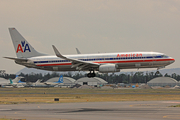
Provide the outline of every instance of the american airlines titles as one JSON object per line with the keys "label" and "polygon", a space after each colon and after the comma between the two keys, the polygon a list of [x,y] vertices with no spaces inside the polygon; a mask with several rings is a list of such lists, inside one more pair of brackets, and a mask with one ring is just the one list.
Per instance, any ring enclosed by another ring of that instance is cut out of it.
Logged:
{"label": "american airlines titles", "polygon": [[132,54],[133,53],[129,54],[117,54],[117,57],[142,57],[142,53]]}

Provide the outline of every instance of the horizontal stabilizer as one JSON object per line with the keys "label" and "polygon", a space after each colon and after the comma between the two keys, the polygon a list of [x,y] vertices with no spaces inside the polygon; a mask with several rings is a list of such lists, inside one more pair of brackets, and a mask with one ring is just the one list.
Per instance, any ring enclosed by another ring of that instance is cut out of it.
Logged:
{"label": "horizontal stabilizer", "polygon": [[26,62],[29,61],[25,58],[16,58],[8,57],[4,57],[4,58],[13,60],[18,61]]}

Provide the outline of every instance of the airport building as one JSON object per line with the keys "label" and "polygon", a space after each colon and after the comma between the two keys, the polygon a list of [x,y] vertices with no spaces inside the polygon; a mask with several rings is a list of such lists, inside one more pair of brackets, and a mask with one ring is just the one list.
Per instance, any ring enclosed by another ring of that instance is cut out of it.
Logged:
{"label": "airport building", "polygon": [[[63,86],[71,86],[75,85],[75,82],[76,80],[72,78],[68,77],[63,77]],[[46,82],[57,82],[59,79],[59,77],[55,77],[50,79]]]}
{"label": "airport building", "polygon": [[85,77],[79,79],[74,83],[78,84],[83,85],[95,86],[107,84],[108,83],[104,80],[100,78],[96,77],[91,78]]}
{"label": "airport building", "polygon": [[147,81],[147,85],[152,86],[156,86],[165,87],[166,86],[173,87],[179,84],[180,83],[176,80],[172,78],[168,77],[159,77],[155,78],[151,80],[148,82]]}
{"label": "airport building", "polygon": [[3,78],[0,77],[0,82],[9,81],[7,79]]}

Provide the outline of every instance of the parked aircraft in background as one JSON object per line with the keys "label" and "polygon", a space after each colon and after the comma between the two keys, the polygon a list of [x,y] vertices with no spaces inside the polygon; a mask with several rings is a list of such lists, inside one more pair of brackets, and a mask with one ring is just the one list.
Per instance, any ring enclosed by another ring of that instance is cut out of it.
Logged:
{"label": "parked aircraft in background", "polygon": [[[9,78],[10,82],[10,85],[8,86],[11,86],[19,88],[21,87],[25,87],[26,83],[25,82],[17,83],[19,82],[14,82],[10,79]],[[20,81],[20,80],[19,79],[19,81]]]}
{"label": "parked aircraft in background", "polygon": [[166,55],[162,53],[154,52],[127,52],[119,53],[121,52],[113,53],[89,54],[64,55],[60,54],[60,53],[54,45],[53,47],[54,51],[56,55],[57,56],[43,54],[36,51],[21,35],[15,28],[9,28],[10,33],[15,50],[17,57],[3,57],[5,58],[13,60],[18,64],[31,68],[35,68],[44,70],[55,71],[91,71],[86,75],[89,77],[95,77],[95,72],[93,71],[98,71],[102,73],[109,73],[120,72],[120,69],[130,69],[137,68],[135,69],[144,68],[156,68],[158,69],[163,68],[168,65],[174,63],[175,59]]}
{"label": "parked aircraft in background", "polygon": [[15,79],[12,80],[10,79],[3,82],[0,82],[1,87],[13,87],[13,84],[17,84],[20,80],[22,78],[24,78],[20,76],[16,76]]}
{"label": "parked aircraft in background", "polygon": [[63,75],[62,75],[58,78],[60,79],[56,82],[47,82],[49,81],[43,83],[46,85],[49,86],[55,86],[63,83]]}
{"label": "parked aircraft in background", "polygon": [[34,87],[46,87],[48,86],[43,83],[43,81],[41,84],[41,81],[43,80],[39,79],[34,83],[29,84],[29,86]]}
{"label": "parked aircraft in background", "polygon": [[[42,80],[40,79],[39,79],[35,82],[26,82],[28,88],[29,87],[33,87],[38,85],[39,83],[40,85]],[[42,85],[43,85],[43,84],[42,83]]]}
{"label": "parked aircraft in background", "polygon": [[40,82],[43,80],[38,80],[34,83],[27,83],[27,85],[25,86],[30,87],[55,87],[57,85],[63,85],[63,76],[61,75],[58,80],[59,81],[53,82],[49,82],[48,80],[45,82]]}

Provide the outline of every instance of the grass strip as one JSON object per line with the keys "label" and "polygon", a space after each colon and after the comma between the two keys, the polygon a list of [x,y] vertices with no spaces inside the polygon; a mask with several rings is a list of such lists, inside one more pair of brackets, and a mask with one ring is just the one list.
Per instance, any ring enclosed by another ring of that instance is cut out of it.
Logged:
{"label": "grass strip", "polygon": [[180,107],[180,103],[179,105],[173,105],[169,107]]}
{"label": "grass strip", "polygon": [[[127,89],[81,89],[61,88],[0,88],[0,104],[9,104],[30,103],[60,103],[81,102],[98,102],[119,101],[148,101],[167,100],[180,100],[180,90],[178,89]],[[54,101],[54,98],[59,98],[59,101]],[[119,93],[128,93],[126,94],[117,94]],[[61,93],[65,93],[66,94],[61,94]]]}

